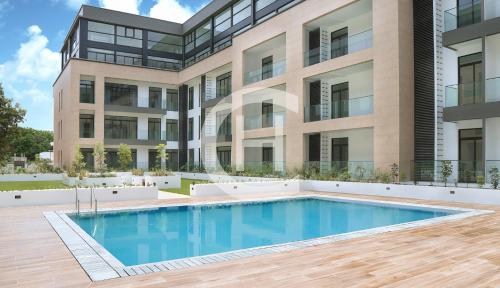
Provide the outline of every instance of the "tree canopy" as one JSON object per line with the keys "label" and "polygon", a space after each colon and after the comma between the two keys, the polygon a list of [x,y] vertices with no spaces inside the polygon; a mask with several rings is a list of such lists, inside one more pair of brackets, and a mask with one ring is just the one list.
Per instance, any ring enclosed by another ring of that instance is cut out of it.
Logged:
{"label": "tree canopy", "polygon": [[38,130],[31,128],[27,128],[17,127],[10,137],[10,144],[14,153],[18,155],[25,155],[29,160],[34,160],[36,155],[42,152],[52,150],[51,142],[53,141],[53,133],[50,131],[46,131]]}
{"label": "tree canopy", "polygon": [[13,104],[12,99],[7,98],[4,94],[3,88],[0,82],[0,163],[8,160],[9,156],[13,153],[14,146],[9,142],[16,138],[14,137],[17,132],[18,126],[19,123],[23,122],[26,111],[20,107],[19,103]]}

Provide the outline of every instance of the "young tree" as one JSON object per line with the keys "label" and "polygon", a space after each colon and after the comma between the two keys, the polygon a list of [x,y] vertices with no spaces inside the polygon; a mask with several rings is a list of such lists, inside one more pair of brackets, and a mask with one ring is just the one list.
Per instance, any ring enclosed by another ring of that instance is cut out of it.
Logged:
{"label": "young tree", "polygon": [[394,183],[395,183],[399,180],[398,179],[400,173],[400,169],[398,164],[394,163],[391,166],[391,175]]}
{"label": "young tree", "polygon": [[107,167],[106,162],[106,153],[103,144],[99,142],[95,144],[93,154],[94,158],[96,172],[97,171],[101,173],[104,173]]}
{"label": "young tree", "polygon": [[0,85],[0,164],[9,159],[11,155],[13,146],[9,143],[15,134],[17,126],[19,123],[23,122],[26,111],[20,107],[18,103],[13,104],[11,99],[6,98],[1,84]]}
{"label": "young tree", "polygon": [[118,154],[118,159],[119,167],[121,171],[127,171],[130,167],[131,162],[132,164],[132,152],[130,148],[127,144],[120,144],[119,147],[117,154]]}
{"label": "young tree", "polygon": [[162,143],[163,144],[159,144],[156,146],[157,154],[157,160],[158,168],[164,168],[165,160],[168,160],[169,155],[168,154],[166,151],[167,145]]}
{"label": "young tree", "polygon": [[491,184],[493,188],[493,189],[497,189],[499,185],[500,180],[500,176],[499,169],[496,167],[494,167],[489,170]]}
{"label": "young tree", "polygon": [[453,168],[452,164],[450,160],[443,160],[441,164],[441,174],[443,181],[444,179],[445,187],[447,184],[447,180],[449,176],[451,176],[453,169]]}
{"label": "young tree", "polygon": [[75,149],[75,153],[74,158],[72,163],[72,167],[76,173],[79,173],[86,168],[86,164],[84,160],[83,154],[81,153],[79,145],[76,145]]}

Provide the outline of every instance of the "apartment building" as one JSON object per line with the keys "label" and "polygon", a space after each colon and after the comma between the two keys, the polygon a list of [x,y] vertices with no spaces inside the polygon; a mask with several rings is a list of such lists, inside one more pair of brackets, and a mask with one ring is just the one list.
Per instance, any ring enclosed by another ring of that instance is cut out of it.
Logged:
{"label": "apartment building", "polygon": [[[414,3],[431,1],[388,0],[214,0],[184,23],[180,24],[83,5],[78,13],[61,50],[62,63],[61,72],[54,84],[54,150],[56,166],[69,167],[78,144],[88,163],[93,163],[92,152],[95,143],[102,142],[107,150],[108,165],[115,165],[117,148],[120,143],[128,144],[133,150],[134,166],[148,169],[155,165],[157,143],[165,143],[170,156],[167,165],[173,170],[201,166],[216,169],[231,166],[241,170],[268,165],[278,171],[316,165],[322,169],[347,169],[351,172],[372,171],[376,168],[387,169],[395,162],[409,174],[416,152],[427,148],[414,138],[417,131],[414,80],[417,62],[414,57]],[[436,122],[433,114],[429,122]]]}

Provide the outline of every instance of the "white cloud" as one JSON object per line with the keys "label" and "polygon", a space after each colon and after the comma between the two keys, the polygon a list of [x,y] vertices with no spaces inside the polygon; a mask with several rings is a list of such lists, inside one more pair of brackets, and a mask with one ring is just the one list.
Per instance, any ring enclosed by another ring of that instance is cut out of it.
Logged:
{"label": "white cloud", "polygon": [[65,0],[66,6],[67,6],[72,9],[76,10],[80,8],[82,4],[86,4],[90,1],[88,0]]}
{"label": "white cloud", "polygon": [[141,4],[142,0],[99,0],[99,3],[101,7],[108,9],[124,12],[135,14],[139,14],[139,7]]}
{"label": "white cloud", "polygon": [[149,12],[149,16],[151,17],[173,22],[182,23],[192,16],[196,11],[192,8],[188,6],[184,6],[180,4],[178,0],[156,0],[156,4],[152,7]]}
{"label": "white cloud", "polygon": [[43,101],[50,99],[51,82],[56,78],[60,70],[60,54],[47,48],[48,41],[47,37],[43,35],[40,26],[34,25],[27,28],[27,34],[28,38],[26,42],[21,43],[19,48],[13,58],[4,63],[0,64],[0,81],[2,82],[9,97],[20,99],[30,99],[36,102]]}

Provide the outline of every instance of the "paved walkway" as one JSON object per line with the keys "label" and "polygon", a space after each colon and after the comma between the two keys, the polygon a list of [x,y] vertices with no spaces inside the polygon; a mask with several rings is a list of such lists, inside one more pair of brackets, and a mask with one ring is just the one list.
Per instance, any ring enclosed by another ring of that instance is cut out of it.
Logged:
{"label": "paved walkway", "polygon": [[160,191],[158,191],[158,199],[169,199],[186,198],[190,198],[190,196],[185,195],[176,193]]}

